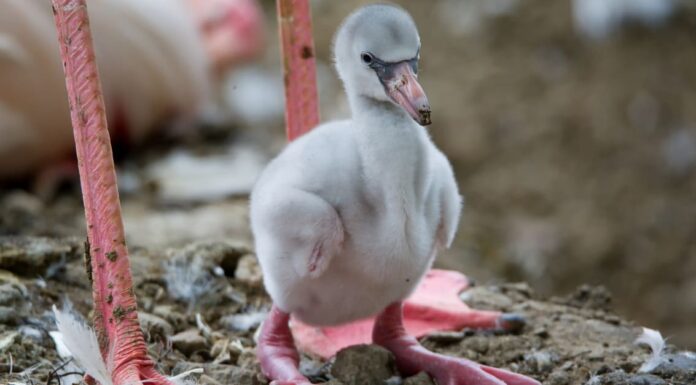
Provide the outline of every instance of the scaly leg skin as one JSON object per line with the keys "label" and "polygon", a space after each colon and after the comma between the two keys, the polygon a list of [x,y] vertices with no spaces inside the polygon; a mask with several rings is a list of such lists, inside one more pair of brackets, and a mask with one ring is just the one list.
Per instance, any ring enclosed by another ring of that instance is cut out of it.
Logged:
{"label": "scaly leg skin", "polygon": [[277,0],[277,6],[280,40],[285,84],[286,118],[286,130],[287,136],[290,142],[318,125],[320,120],[319,115],[318,92],[316,80],[316,69],[311,19],[311,12],[309,0]]}
{"label": "scaly leg skin", "polygon": [[293,338],[288,325],[289,319],[289,315],[278,308],[274,305],[271,310],[263,325],[257,346],[257,357],[260,362],[263,374],[268,378],[272,380],[271,385],[310,385],[311,383],[299,371],[298,367],[300,356],[294,344]]}
{"label": "scaly leg skin", "polygon": [[144,338],[139,326],[123,226],[110,141],[100,83],[96,65],[85,0],[52,0],[68,94],[87,224],[89,247],[88,253],[89,277],[92,284],[95,310],[94,326],[98,335],[101,352],[115,385],[147,385],[172,384],[167,379],[154,370],[154,362],[148,357]]}
{"label": "scaly leg skin", "polygon": [[377,318],[373,332],[373,342],[389,350],[394,354],[399,371],[404,375],[414,375],[421,371],[429,373],[436,381],[438,385],[541,385],[538,381],[515,373],[478,364],[465,359],[445,356],[431,352],[421,346],[415,338],[407,334],[403,325],[403,304],[399,302],[388,306]]}

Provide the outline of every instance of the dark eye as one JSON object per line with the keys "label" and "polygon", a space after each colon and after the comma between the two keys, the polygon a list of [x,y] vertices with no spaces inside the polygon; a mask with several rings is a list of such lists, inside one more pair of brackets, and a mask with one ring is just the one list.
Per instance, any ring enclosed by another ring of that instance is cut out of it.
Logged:
{"label": "dark eye", "polygon": [[369,65],[370,64],[373,62],[374,58],[372,54],[366,52],[361,54],[361,58],[362,62]]}

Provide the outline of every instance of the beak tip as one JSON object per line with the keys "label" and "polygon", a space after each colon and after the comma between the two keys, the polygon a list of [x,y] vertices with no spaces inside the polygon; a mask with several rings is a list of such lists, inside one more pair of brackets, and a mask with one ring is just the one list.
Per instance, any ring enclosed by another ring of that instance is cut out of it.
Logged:
{"label": "beak tip", "polygon": [[418,121],[421,125],[426,126],[430,125],[432,123],[431,118],[431,113],[430,109],[421,109],[423,110],[419,110],[419,116]]}

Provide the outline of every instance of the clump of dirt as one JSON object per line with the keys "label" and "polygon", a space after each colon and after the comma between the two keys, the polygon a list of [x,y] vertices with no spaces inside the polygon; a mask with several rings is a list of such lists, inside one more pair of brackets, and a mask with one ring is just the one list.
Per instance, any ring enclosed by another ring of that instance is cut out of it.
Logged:
{"label": "clump of dirt", "polygon": [[[159,251],[136,248],[131,256],[141,324],[150,352],[162,372],[175,375],[194,368],[204,368],[197,381],[202,384],[266,384],[255,357],[253,336],[270,306],[269,298],[264,293],[253,252],[245,246],[229,242],[199,242],[179,248]],[[423,345],[435,351],[526,374],[550,385],[609,384],[692,384],[696,379],[696,355],[680,352],[671,345],[665,350],[662,363],[650,373],[637,373],[651,352],[633,343],[642,330],[611,312],[611,297],[604,288],[584,286],[564,297],[541,298],[526,283],[473,287],[462,294],[462,299],[475,308],[523,314],[529,322],[520,332],[512,334],[495,331],[466,330],[433,334],[422,339]],[[50,277],[39,277],[22,269],[0,272],[0,381],[33,384],[57,383],[70,367],[57,353],[49,332],[55,328],[50,306],[68,302],[81,314],[88,315],[91,310],[91,290],[80,258],[71,258]],[[314,381],[332,384],[433,384],[425,373],[403,379],[396,370],[391,353],[377,346],[356,346],[341,351],[333,361],[322,362],[303,356],[302,371]],[[0,239],[0,250],[11,247],[18,253],[28,253],[39,244],[51,251],[74,250],[75,238],[55,238],[50,245],[40,238]],[[205,286],[205,294],[194,295],[199,285]],[[181,281],[171,281],[173,273]],[[17,267],[0,265],[0,269]]]}

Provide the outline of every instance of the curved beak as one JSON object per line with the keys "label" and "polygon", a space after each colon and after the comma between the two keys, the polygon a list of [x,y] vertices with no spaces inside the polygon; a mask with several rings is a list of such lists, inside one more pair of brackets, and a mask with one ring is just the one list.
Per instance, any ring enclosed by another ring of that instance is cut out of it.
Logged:
{"label": "curved beak", "polygon": [[393,64],[387,64],[383,71],[378,71],[378,76],[390,98],[401,107],[417,122],[421,125],[426,126],[431,124],[431,109],[426,94],[417,80],[417,76],[414,72],[411,62],[407,61]]}

